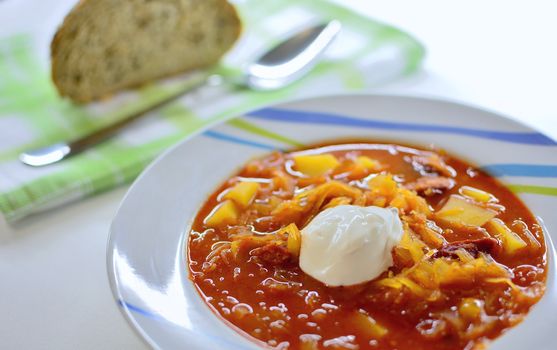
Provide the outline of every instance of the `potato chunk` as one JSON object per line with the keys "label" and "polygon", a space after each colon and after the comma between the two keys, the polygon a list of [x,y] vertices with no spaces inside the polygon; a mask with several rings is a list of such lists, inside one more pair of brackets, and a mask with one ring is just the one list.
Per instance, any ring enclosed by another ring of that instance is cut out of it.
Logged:
{"label": "potato chunk", "polygon": [[470,321],[478,321],[483,313],[483,304],[481,300],[472,298],[464,298],[460,303],[458,310],[460,315],[466,319]]}
{"label": "potato chunk", "polygon": [[237,220],[238,216],[238,212],[234,203],[230,200],[226,200],[215,207],[208,216],[204,219],[204,224],[209,227],[216,227],[221,226],[227,224],[234,224]]}
{"label": "potato chunk", "polygon": [[251,202],[256,195],[259,189],[260,185],[255,182],[239,182],[230,189],[223,197],[223,199],[228,199],[233,201],[242,208],[246,208]]}
{"label": "potato chunk", "polygon": [[463,197],[458,195],[451,195],[449,199],[441,209],[436,213],[437,217],[446,221],[471,226],[481,226],[496,216],[498,214],[493,210],[482,207]]}
{"label": "potato chunk", "polygon": [[297,155],[293,157],[295,165],[296,170],[302,173],[311,177],[315,177],[324,175],[329,172],[336,168],[340,163],[336,158],[336,157],[330,154],[318,154],[316,155]]}
{"label": "potato chunk", "polygon": [[511,255],[515,253],[519,250],[526,247],[527,243],[517,234],[507,227],[504,222],[499,219],[493,219],[488,222],[488,229],[494,236],[502,241],[503,250],[507,255]]}
{"label": "potato chunk", "polygon": [[378,170],[380,167],[380,163],[377,161],[366,156],[359,156],[355,159],[355,163],[359,166],[363,167],[365,169],[373,171],[374,170]]}
{"label": "potato chunk", "polygon": [[381,196],[385,197],[389,199],[389,201],[395,196],[398,190],[398,186],[396,182],[390,174],[380,174],[375,176],[368,181],[368,186],[373,196]]}

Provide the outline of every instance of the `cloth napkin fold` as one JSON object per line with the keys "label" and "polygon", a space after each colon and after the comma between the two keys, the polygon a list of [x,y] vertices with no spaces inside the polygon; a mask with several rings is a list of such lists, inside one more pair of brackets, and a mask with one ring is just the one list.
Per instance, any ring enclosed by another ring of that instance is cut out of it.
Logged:
{"label": "cloth napkin fold", "polygon": [[[135,178],[150,161],[168,147],[187,136],[209,125],[274,102],[325,94],[361,91],[416,70],[424,56],[424,49],[420,43],[406,33],[358,14],[331,2],[307,0],[236,0],[236,5],[244,23],[244,34],[237,45],[216,70],[227,76],[238,74],[241,66],[278,41],[286,34],[309,23],[335,18],[343,23],[343,31],[327,52],[326,56],[308,76],[283,90],[272,92],[255,92],[228,86],[202,88],[140,120],[113,138],[81,154],[51,166],[33,168],[19,163],[18,154],[27,149],[77,137],[125,116],[132,111],[146,106],[191,83],[191,77],[175,78],[147,86],[136,91],[121,94],[107,101],[80,106],[58,97],[49,77],[47,63],[38,61],[32,35],[17,35],[0,39],[0,211],[8,222],[127,183]],[[237,125],[246,128],[250,125]]]}

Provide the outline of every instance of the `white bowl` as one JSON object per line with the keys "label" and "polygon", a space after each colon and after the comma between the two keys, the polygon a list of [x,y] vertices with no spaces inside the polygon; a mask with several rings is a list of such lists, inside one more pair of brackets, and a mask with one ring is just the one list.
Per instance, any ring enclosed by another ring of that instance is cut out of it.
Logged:
{"label": "white bowl", "polygon": [[354,95],[323,97],[288,103],[256,111],[228,123],[217,125],[186,139],[153,162],[134,183],[124,199],[112,224],[107,256],[108,272],[111,287],[116,300],[125,317],[137,332],[155,349],[261,349],[258,345],[242,336],[209,309],[189,279],[185,252],[188,229],[198,209],[215,188],[248,160],[274,149],[289,149],[299,145],[342,139],[386,140],[419,145],[434,144],[461,158],[490,171],[517,192],[536,216],[545,223],[549,262],[549,269],[546,294],[521,323],[490,344],[490,350],[555,349],[554,334],[557,324],[557,300],[554,251],[550,240],[557,234],[557,143],[538,132],[497,114],[457,103],[401,96]]}

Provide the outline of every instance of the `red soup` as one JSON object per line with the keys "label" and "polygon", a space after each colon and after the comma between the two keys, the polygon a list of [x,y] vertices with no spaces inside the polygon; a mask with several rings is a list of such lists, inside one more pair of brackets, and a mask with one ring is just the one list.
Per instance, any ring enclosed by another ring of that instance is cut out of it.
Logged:
{"label": "red soup", "polygon": [[[188,253],[191,278],[202,296],[215,312],[235,326],[238,331],[264,347],[283,349],[393,349],[404,350],[481,349],[487,342],[521,321],[544,292],[546,275],[546,249],[541,227],[520,199],[489,175],[463,161],[444,153],[391,144],[371,143],[354,143],[322,146],[290,153],[276,153],[249,162],[210,196],[195,218],[189,237]],[[356,285],[336,287],[328,286],[304,273],[299,266],[300,246],[304,227],[321,211],[341,205],[396,207],[404,229],[401,241],[391,250],[393,265],[375,279]]]}

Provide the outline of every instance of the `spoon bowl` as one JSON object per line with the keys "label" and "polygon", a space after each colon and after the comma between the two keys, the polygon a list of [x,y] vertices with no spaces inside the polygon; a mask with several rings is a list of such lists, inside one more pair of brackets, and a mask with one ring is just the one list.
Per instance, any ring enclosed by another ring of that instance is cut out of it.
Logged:
{"label": "spoon bowl", "polygon": [[341,25],[339,21],[334,20],[327,23],[315,26],[299,32],[288,40],[281,43],[266,53],[253,63],[247,66],[245,73],[245,85],[252,89],[261,91],[278,89],[288,85],[299,79],[310,71],[319,60],[322,54],[341,30]]}

